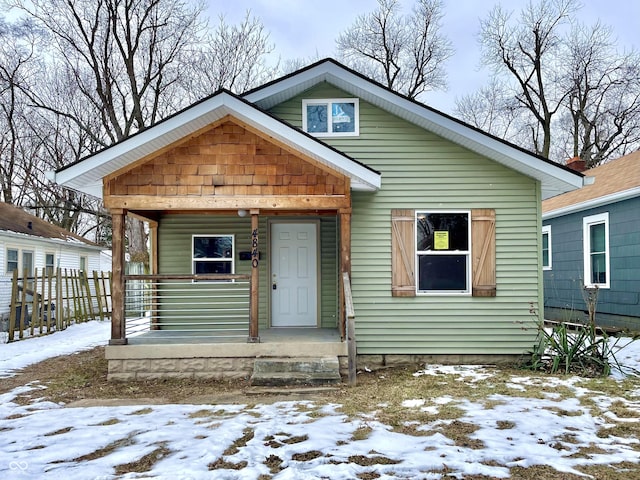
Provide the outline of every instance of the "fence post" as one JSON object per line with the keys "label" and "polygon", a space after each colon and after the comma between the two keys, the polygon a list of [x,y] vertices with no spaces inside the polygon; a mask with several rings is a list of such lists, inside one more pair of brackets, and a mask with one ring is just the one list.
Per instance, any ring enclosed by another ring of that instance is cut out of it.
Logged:
{"label": "fence post", "polygon": [[[106,287],[105,290],[105,303],[107,306],[108,313],[111,318],[112,314],[112,273],[110,270],[107,275],[108,285],[109,286],[108,290],[109,292],[107,298]],[[103,288],[104,286],[104,275],[103,277]]]}
{"label": "fence post", "polygon": [[26,317],[27,311],[26,313],[27,306],[26,297],[27,293],[26,282],[28,278],[28,273],[26,269],[23,272],[22,290],[21,299],[21,313],[19,321],[19,339],[22,339],[24,336],[24,330]]}
{"label": "fence post", "polygon": [[57,266],[56,271],[56,330],[61,330],[62,328],[63,316],[64,308],[62,290],[62,277],[61,268]]}
{"label": "fence post", "polygon": [[99,281],[98,272],[94,270],[93,273],[93,279],[95,287],[95,293],[100,320],[103,321],[104,319],[104,315],[101,295],[100,290],[100,283]]}
{"label": "fence post", "polygon": [[17,269],[13,271],[12,284],[12,289],[10,305],[9,321],[8,330],[8,342],[12,342],[14,339],[14,335],[16,324],[17,305],[18,289],[18,271]]}
{"label": "fence post", "polygon": [[[40,306],[39,317],[40,321],[39,330],[39,334],[42,335],[44,330],[45,318],[45,304],[46,298],[45,291],[46,291],[45,287],[46,267],[42,269],[41,286]],[[36,271],[37,273],[37,268]]]}
{"label": "fence post", "polygon": [[[48,298],[47,307],[47,333],[51,333],[52,301],[53,303],[52,296],[52,283],[53,269],[49,270],[51,271],[47,271],[47,300]],[[44,285],[43,290],[44,292]]]}
{"label": "fence post", "polygon": [[40,299],[37,292],[38,283],[38,279],[37,268],[34,268],[34,274],[32,296],[32,316],[30,324],[30,335],[33,336],[35,330],[36,322],[39,322],[40,317],[39,312]]}
{"label": "fence post", "polygon": [[[71,304],[69,293],[69,283],[70,279],[66,268],[64,269],[65,289],[65,295],[67,310],[65,317],[64,328],[66,328],[70,325],[72,313]],[[73,311],[73,315],[75,315],[75,310]],[[74,304],[74,309],[76,308]]]}
{"label": "fence post", "polygon": [[88,314],[91,320],[97,319],[94,312],[93,303],[93,298],[91,292],[89,279],[88,272],[83,272],[82,278],[84,281],[84,286],[86,290],[88,310]]}

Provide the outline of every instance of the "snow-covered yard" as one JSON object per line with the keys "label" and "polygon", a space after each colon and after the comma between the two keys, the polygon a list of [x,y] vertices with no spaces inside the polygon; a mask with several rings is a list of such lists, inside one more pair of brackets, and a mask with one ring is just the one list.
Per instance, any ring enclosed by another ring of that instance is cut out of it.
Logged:
{"label": "snow-covered yard", "polygon": [[[0,473],[9,478],[101,479],[124,478],[194,479],[346,479],[481,478],[510,478],[515,468],[547,465],[557,471],[580,476],[580,466],[607,465],[614,471],[622,471],[617,478],[640,478],[640,439],[633,435],[623,435],[625,425],[640,423],[640,382],[633,379],[623,397],[615,397],[586,386],[577,376],[529,376],[524,372],[510,377],[501,391],[483,398],[456,398],[427,389],[422,396],[397,399],[398,407],[432,420],[391,427],[378,420],[390,404],[378,404],[375,411],[364,411],[357,415],[346,415],[339,404],[302,401],[239,405],[152,405],[70,408],[43,400],[45,386],[35,382],[0,396]],[[0,346],[0,377],[41,359],[105,343],[109,333],[108,325],[92,322],[46,337],[27,341],[36,346],[30,355],[20,354],[26,341]],[[456,367],[431,366],[414,374],[419,377],[441,379],[452,376],[461,383],[485,386],[495,378],[496,369],[466,366]],[[618,359],[635,368],[640,367],[640,341],[621,351]],[[469,430],[464,442],[450,434],[453,423]],[[437,418],[439,413],[454,406],[462,412],[457,418]],[[16,402],[16,398],[26,392],[31,395],[29,402]]]}

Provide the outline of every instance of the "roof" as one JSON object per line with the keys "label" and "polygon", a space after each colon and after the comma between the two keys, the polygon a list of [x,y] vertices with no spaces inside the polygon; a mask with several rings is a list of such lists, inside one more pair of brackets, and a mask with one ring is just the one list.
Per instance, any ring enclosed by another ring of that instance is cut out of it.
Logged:
{"label": "roof", "polygon": [[640,150],[583,172],[586,176],[593,179],[592,183],[578,190],[559,195],[544,201],[542,205],[543,218],[551,218],[635,197],[640,196]]}
{"label": "roof", "polygon": [[96,244],[80,236],[62,228],[47,222],[40,218],[26,212],[20,208],[6,203],[0,202],[0,233],[6,232],[17,234],[21,234],[55,240],[69,242],[76,244],[81,243],[87,246],[97,247]]}
{"label": "roof", "polygon": [[353,95],[457,144],[535,179],[541,182],[543,200],[582,187],[583,183],[583,175],[563,165],[558,164],[465,123],[437,110],[395,92],[332,59],[324,59],[289,75],[261,86],[242,96],[250,102],[266,110],[295,96],[322,82],[327,82]]}
{"label": "roof", "polygon": [[310,135],[278,119],[225,89],[199,102],[124,140],[66,167],[57,170],[51,179],[64,186],[101,198],[103,178],[159,150],[167,147],[184,138],[197,133],[209,125],[226,117],[230,116],[305,155],[341,173],[350,178],[351,188],[355,190],[372,191],[377,190],[381,184],[381,174]]}
{"label": "roof", "polygon": [[381,175],[338,150],[267,113],[270,108],[293,97],[322,82],[327,82],[349,93],[429,131],[541,182],[543,200],[579,188],[583,185],[583,175],[536,155],[418,102],[401,95],[331,59],[325,59],[239,96],[227,91],[221,91],[118,143],[49,175],[49,179],[67,187],[99,197],[102,197],[102,178],[131,164],[196,132],[217,120],[230,115],[302,153],[350,177],[352,190],[375,191],[381,187]]}

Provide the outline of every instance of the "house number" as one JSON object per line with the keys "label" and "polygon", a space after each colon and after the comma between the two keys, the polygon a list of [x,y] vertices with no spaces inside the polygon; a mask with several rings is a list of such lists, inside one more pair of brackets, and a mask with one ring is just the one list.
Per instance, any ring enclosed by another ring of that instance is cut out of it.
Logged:
{"label": "house number", "polygon": [[252,267],[254,268],[258,268],[259,263],[258,242],[258,229],[256,229],[252,231],[252,249],[251,253],[252,261]]}

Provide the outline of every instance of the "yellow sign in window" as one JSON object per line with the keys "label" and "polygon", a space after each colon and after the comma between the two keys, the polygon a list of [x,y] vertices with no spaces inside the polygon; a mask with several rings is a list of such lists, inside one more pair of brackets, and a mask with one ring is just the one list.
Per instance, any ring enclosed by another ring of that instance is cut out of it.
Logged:
{"label": "yellow sign in window", "polygon": [[434,231],[434,250],[449,250],[449,231]]}

